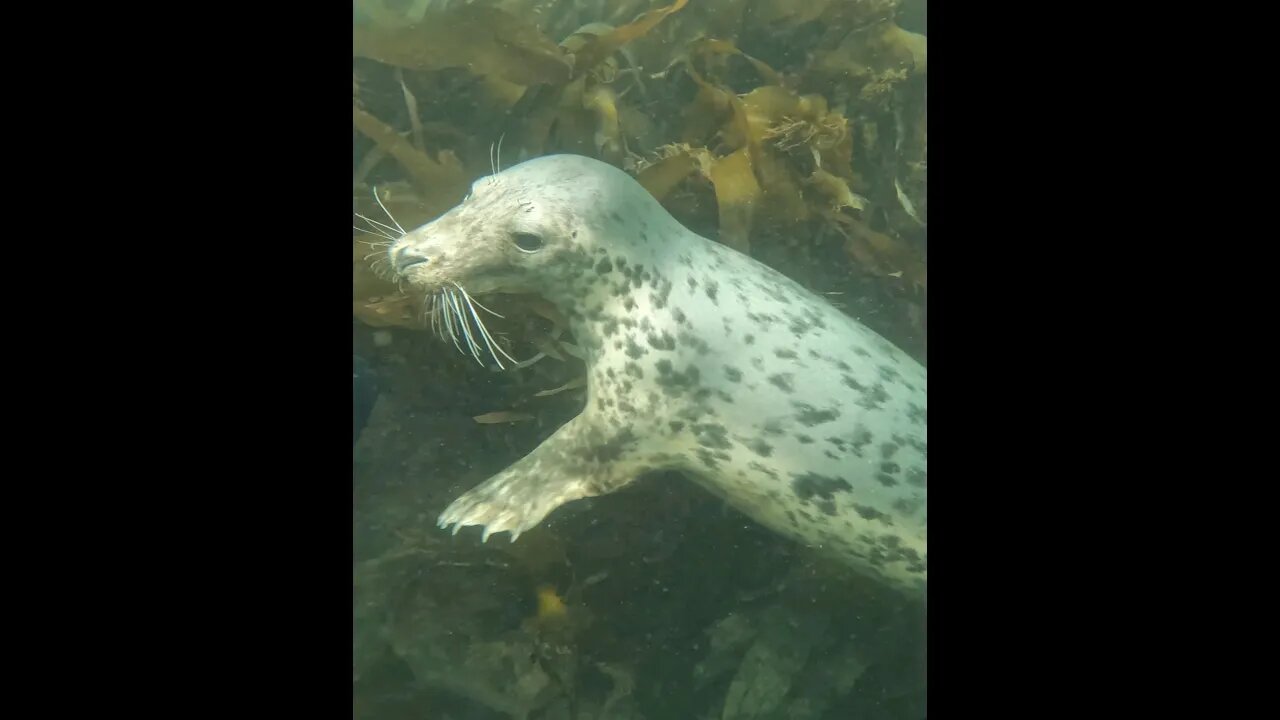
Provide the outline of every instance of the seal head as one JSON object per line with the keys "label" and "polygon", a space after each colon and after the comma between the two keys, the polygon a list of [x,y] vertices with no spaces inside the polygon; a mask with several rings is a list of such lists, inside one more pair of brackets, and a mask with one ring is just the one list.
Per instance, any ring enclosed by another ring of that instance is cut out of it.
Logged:
{"label": "seal head", "polygon": [[[463,202],[436,220],[403,236],[390,248],[389,259],[397,280],[404,280],[418,292],[431,293],[460,283],[471,295],[496,292],[540,294],[553,302],[580,303],[587,284],[581,281],[599,262],[598,248],[601,234],[610,235],[608,227],[627,225],[623,216],[668,217],[660,205],[627,174],[605,163],[578,156],[558,155],[532,160],[476,182]],[[614,232],[617,248],[625,248],[624,232]]]}

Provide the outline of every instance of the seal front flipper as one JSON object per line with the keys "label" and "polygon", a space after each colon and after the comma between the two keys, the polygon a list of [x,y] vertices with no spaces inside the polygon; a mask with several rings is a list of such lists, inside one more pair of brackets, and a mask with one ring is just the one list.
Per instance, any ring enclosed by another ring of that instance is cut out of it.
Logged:
{"label": "seal front flipper", "polygon": [[636,453],[638,438],[627,428],[598,427],[584,414],[567,423],[524,458],[458,498],[441,513],[438,523],[441,528],[452,527],[455,535],[461,527],[475,525],[484,527],[483,542],[493,533],[509,531],[513,542],[522,533],[534,527],[556,508],[571,501],[610,493],[632,482],[642,469]]}

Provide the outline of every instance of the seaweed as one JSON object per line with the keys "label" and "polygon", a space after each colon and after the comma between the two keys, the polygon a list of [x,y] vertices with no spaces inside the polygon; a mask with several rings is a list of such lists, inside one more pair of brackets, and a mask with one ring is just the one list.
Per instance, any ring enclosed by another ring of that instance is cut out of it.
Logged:
{"label": "seaweed", "polygon": [[[373,143],[355,169],[357,193],[366,192],[369,178],[395,176],[384,159],[390,159],[413,191],[423,223],[459,201],[471,181],[490,170],[490,153],[502,138],[498,163],[557,152],[588,154],[624,168],[685,223],[737,250],[784,261],[793,276],[824,265],[827,244],[846,254],[849,270],[880,279],[910,326],[923,331],[927,218],[927,38],[897,24],[899,0],[745,0],[582,2],[539,0],[392,3],[388,0],[358,0],[353,53],[361,64],[353,78],[354,127]],[[381,304],[358,312],[382,323],[412,302],[392,303],[395,293],[369,267],[357,272],[357,285]]]}
{"label": "seaweed", "polygon": [[414,71],[430,71],[451,68],[465,68],[482,75],[493,75],[518,84],[562,83],[571,77],[574,65],[557,44],[550,40],[532,23],[495,7],[478,4],[466,4],[454,6],[432,14],[415,24],[403,27],[353,26],[353,43],[355,56]]}

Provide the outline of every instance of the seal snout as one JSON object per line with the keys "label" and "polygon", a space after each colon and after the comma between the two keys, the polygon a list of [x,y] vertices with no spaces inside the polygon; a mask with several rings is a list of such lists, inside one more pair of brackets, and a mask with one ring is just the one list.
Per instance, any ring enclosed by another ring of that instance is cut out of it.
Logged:
{"label": "seal snout", "polygon": [[393,266],[398,274],[402,274],[411,267],[416,265],[428,263],[429,257],[413,247],[405,244],[400,247],[391,250],[391,261]]}

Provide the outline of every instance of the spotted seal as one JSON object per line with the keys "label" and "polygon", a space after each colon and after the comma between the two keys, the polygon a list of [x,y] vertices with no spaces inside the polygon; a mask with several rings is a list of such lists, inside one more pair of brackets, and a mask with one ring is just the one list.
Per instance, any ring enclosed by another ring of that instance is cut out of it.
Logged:
{"label": "spotted seal", "polygon": [[[926,369],[909,355],[810,291],[750,257],[683,228],[633,177],[606,163],[572,154],[535,158],[477,181],[462,204],[391,243],[386,258],[396,279],[434,298],[440,323],[481,323],[470,295],[497,292],[538,293],[564,314],[588,365],[585,409],[520,460],[458,498],[439,516],[440,527],[482,526],[485,536],[507,530],[513,541],[567,501],[613,492],[651,470],[681,470],[757,522],[811,547],[831,551],[855,568],[916,596],[926,587]],[[483,343],[466,336],[473,353],[491,342],[482,330]]]}

